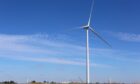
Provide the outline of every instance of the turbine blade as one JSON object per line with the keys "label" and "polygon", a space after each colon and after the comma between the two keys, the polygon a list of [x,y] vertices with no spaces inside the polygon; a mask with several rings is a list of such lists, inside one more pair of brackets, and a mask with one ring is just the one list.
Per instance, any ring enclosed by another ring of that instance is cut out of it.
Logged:
{"label": "turbine blade", "polygon": [[95,32],[93,28],[89,27],[90,30],[101,40],[110,47],[112,47],[109,43],[96,32]]}
{"label": "turbine blade", "polygon": [[93,9],[94,4],[94,0],[93,1],[91,7],[89,19],[88,24],[88,26],[90,26],[91,20]]}

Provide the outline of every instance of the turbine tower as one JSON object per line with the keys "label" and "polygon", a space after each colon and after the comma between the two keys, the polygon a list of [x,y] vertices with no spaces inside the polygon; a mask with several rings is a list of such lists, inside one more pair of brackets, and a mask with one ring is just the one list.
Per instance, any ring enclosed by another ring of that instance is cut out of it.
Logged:
{"label": "turbine tower", "polygon": [[91,31],[93,33],[106,44],[110,47],[112,46],[98,34],[94,29],[94,28],[91,27],[91,20],[93,9],[94,4],[94,0],[93,1],[93,2],[91,6],[91,9],[89,19],[87,25],[80,27],[86,31],[86,83],[89,84],[90,82],[90,59],[89,46],[89,31]]}

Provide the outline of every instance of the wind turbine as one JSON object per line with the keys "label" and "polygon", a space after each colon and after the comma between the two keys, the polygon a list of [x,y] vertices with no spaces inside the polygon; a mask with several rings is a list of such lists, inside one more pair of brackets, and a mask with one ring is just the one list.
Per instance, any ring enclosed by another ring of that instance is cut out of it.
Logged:
{"label": "wind turbine", "polygon": [[94,29],[94,28],[91,27],[91,20],[93,9],[94,4],[94,0],[93,1],[93,2],[91,6],[91,9],[89,19],[87,25],[80,27],[81,28],[85,30],[86,32],[86,83],[89,84],[90,82],[90,62],[89,58],[90,60],[89,55],[90,57],[89,50],[89,31],[91,31],[93,33],[101,40],[110,47],[111,47],[111,45],[97,33]]}

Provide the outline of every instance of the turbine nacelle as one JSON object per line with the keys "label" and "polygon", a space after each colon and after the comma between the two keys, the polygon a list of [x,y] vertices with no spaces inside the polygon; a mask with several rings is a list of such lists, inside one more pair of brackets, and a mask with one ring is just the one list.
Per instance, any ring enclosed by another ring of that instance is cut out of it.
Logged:
{"label": "turbine nacelle", "polygon": [[84,29],[89,29],[91,27],[88,25],[84,26],[81,27]]}

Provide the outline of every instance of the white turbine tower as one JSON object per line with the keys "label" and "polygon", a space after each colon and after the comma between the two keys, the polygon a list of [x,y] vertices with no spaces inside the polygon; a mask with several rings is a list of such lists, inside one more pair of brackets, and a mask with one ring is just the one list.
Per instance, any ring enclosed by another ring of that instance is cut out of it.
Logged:
{"label": "white turbine tower", "polygon": [[89,84],[90,82],[90,62],[89,58],[90,60],[89,55],[90,57],[89,50],[89,31],[91,31],[93,33],[106,44],[110,47],[111,47],[109,43],[100,36],[94,29],[94,28],[91,27],[91,20],[94,3],[94,0],[93,1],[93,2],[91,6],[90,16],[89,17],[88,24],[84,26],[80,27],[85,30],[86,30],[86,83]]}

